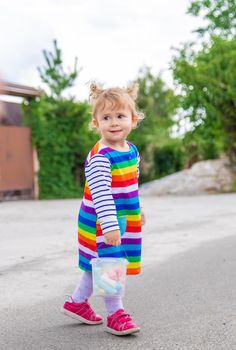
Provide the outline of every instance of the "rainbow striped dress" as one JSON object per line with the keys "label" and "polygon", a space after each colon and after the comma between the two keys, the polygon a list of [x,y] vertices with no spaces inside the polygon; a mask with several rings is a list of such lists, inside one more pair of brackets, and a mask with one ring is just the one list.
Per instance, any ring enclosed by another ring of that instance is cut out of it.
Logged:
{"label": "rainbow striped dress", "polygon": [[[89,153],[85,163],[85,172],[86,180],[84,190],[84,194],[78,216],[79,265],[80,268],[85,271],[91,271],[91,259],[99,257],[124,257],[128,259],[127,274],[139,274],[141,270],[141,223],[140,204],[138,192],[139,161],[140,159],[138,151],[135,145],[127,141],[130,149],[125,152],[116,150],[104,145],[99,140]],[[120,222],[125,220],[125,229],[121,231],[121,246],[113,246],[105,244],[104,239],[104,234],[110,231],[121,229]]]}

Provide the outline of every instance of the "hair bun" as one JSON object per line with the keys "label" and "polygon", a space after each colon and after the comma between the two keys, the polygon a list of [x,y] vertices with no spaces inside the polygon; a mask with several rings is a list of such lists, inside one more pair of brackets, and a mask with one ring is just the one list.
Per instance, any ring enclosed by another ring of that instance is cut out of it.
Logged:
{"label": "hair bun", "polygon": [[96,100],[103,91],[101,87],[94,83],[93,82],[90,86],[90,91],[89,98],[92,102],[92,100]]}
{"label": "hair bun", "polygon": [[128,85],[126,89],[126,90],[129,95],[134,101],[136,100],[138,95],[139,85],[138,83],[135,83]]}

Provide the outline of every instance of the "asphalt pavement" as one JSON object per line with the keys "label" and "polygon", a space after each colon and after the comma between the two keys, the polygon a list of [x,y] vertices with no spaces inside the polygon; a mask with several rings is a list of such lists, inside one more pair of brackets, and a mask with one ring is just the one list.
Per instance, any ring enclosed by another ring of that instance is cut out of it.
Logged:
{"label": "asphalt pavement", "polygon": [[[81,274],[76,265],[76,234],[75,223],[80,200],[0,203],[0,235],[1,239],[0,254],[1,258],[0,275],[0,349],[9,350],[43,350],[124,349],[187,350],[236,350],[236,194],[226,194],[215,196],[180,197],[157,198],[147,196],[142,200],[147,212],[147,224],[144,228],[143,274],[128,277],[124,305],[141,327],[141,332],[135,335],[120,337],[114,336],[105,332],[105,325],[91,326],[81,324],[61,314],[59,310],[65,299],[65,294],[72,291]],[[105,310],[102,300],[98,297],[92,297],[91,302],[95,309],[105,317]]]}

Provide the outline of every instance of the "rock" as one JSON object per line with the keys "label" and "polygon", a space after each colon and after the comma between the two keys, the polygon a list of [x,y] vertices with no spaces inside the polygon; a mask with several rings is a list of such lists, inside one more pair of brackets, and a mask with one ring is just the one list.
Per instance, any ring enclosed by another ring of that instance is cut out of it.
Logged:
{"label": "rock", "polygon": [[222,159],[202,161],[193,164],[191,168],[173,174],[144,184],[140,186],[140,195],[166,195],[170,194],[175,195],[192,195],[204,193],[214,193],[227,192],[231,191],[233,182],[235,178],[235,174],[233,172],[228,159],[226,158],[220,158]]}

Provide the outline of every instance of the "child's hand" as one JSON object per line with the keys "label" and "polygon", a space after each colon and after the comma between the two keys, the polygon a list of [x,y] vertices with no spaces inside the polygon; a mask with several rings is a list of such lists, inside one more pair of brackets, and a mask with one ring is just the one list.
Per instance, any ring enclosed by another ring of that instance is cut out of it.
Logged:
{"label": "child's hand", "polygon": [[146,219],[143,208],[141,206],[141,226],[142,226],[146,223]]}
{"label": "child's hand", "polygon": [[120,232],[119,230],[115,230],[104,234],[104,237],[105,243],[110,245],[117,246],[121,244],[121,237]]}

